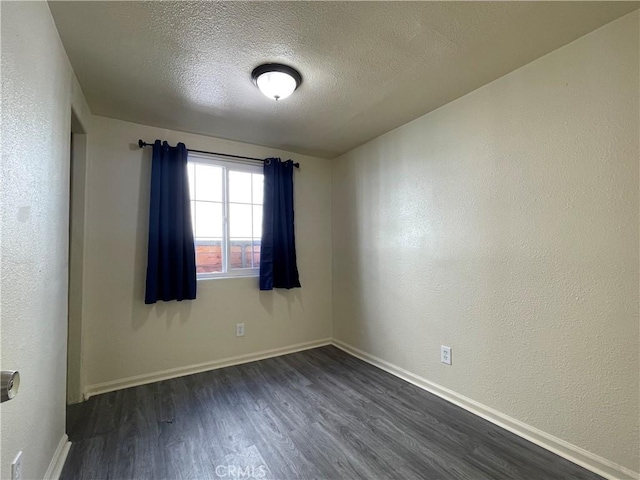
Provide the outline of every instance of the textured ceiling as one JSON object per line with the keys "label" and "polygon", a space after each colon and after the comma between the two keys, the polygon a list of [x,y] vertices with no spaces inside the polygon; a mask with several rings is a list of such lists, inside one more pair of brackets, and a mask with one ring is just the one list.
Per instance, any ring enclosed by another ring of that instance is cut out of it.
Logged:
{"label": "textured ceiling", "polygon": [[[50,6],[63,42],[93,113],[159,127],[220,137],[329,158],[334,157],[461,96],[639,7],[639,2],[210,2],[149,2],[51,1]],[[277,103],[264,97],[251,82],[250,73],[256,65],[267,62],[281,62],[297,67],[303,76],[303,84],[290,98]]]}

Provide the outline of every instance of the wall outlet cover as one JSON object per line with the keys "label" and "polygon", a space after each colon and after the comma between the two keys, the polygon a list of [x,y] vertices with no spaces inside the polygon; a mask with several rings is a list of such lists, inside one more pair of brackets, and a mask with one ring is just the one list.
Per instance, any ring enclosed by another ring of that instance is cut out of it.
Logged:
{"label": "wall outlet cover", "polygon": [[22,450],[16,456],[11,465],[11,480],[22,480]]}
{"label": "wall outlet cover", "polygon": [[243,323],[240,323],[236,324],[236,336],[239,337],[244,336],[245,334],[245,324]]}
{"label": "wall outlet cover", "polygon": [[441,346],[441,362],[445,364],[450,365],[452,364],[451,351],[451,347],[442,345],[444,346]]}

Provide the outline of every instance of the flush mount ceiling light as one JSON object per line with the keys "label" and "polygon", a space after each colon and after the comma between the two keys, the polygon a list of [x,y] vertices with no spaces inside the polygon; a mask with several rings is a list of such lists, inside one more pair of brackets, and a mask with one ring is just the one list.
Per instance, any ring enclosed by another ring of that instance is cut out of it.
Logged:
{"label": "flush mount ceiling light", "polygon": [[270,64],[264,64],[257,67],[253,70],[251,76],[254,83],[264,95],[272,99],[277,100],[286,98],[292,94],[299,86],[302,82],[302,78],[299,72],[293,68],[285,65],[272,63]]}

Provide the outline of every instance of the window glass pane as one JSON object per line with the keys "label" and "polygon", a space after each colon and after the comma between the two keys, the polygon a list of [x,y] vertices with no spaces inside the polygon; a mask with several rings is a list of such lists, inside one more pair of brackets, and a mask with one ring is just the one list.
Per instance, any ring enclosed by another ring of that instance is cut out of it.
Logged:
{"label": "window glass pane", "polygon": [[250,173],[234,171],[229,171],[229,202],[247,203],[251,203],[251,178],[252,174]]}
{"label": "window glass pane", "polygon": [[194,174],[195,166],[192,162],[188,162],[187,166],[188,176],[189,186],[189,190],[190,198],[194,200]]}
{"label": "window glass pane", "polygon": [[248,268],[252,268],[252,258],[251,254],[252,250],[252,242],[250,238],[246,239],[241,239],[237,238],[230,241],[230,249],[229,268],[233,269]]}
{"label": "window glass pane", "polygon": [[195,236],[199,238],[205,237],[208,238],[221,238],[223,235],[223,214],[222,203],[204,202],[197,201],[195,204],[195,215],[196,221]]}
{"label": "window glass pane", "polygon": [[190,203],[190,210],[192,226],[193,234],[195,238],[196,231],[195,228],[196,223],[195,210],[195,203],[196,202],[192,201]]}
{"label": "window glass pane", "polygon": [[195,166],[195,195],[197,200],[204,200],[222,202],[222,176],[223,168],[218,166],[196,163]]}
{"label": "window glass pane", "polygon": [[253,262],[254,268],[258,268],[260,264],[260,249],[261,239],[257,238],[253,238]]}
{"label": "window glass pane", "polygon": [[252,236],[255,238],[260,238],[262,235],[263,208],[262,205],[255,205],[251,208],[253,208],[253,232]]}
{"label": "window glass pane", "polygon": [[[262,227],[263,175],[252,170],[243,171],[244,167],[226,163],[210,164],[193,156],[187,166],[189,187],[191,214],[196,250],[196,266],[198,274],[221,273],[231,270],[259,268]],[[228,225],[224,216],[228,214]]]}
{"label": "window glass pane", "polygon": [[222,272],[222,239],[213,239],[206,241],[196,241],[196,257],[197,273],[217,273]]}
{"label": "window glass pane", "polygon": [[230,203],[229,208],[230,236],[232,239],[237,238],[252,238],[252,206],[247,204],[236,204]]}
{"label": "window glass pane", "polygon": [[263,184],[264,176],[261,174],[252,174],[253,186],[253,192],[252,203],[257,204],[263,204]]}

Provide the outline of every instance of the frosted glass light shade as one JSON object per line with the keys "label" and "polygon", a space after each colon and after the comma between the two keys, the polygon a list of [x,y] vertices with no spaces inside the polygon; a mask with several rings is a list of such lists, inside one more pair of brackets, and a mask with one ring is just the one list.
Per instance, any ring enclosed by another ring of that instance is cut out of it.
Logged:
{"label": "frosted glass light shade", "polygon": [[265,73],[259,76],[256,81],[258,87],[265,96],[277,100],[286,98],[291,95],[296,88],[296,82],[294,78],[286,73],[274,71]]}
{"label": "frosted glass light shade", "polygon": [[302,78],[298,71],[285,65],[277,64],[265,64],[255,68],[252,74],[253,81],[263,94],[269,98],[276,100],[284,99],[291,95],[302,82]]}

